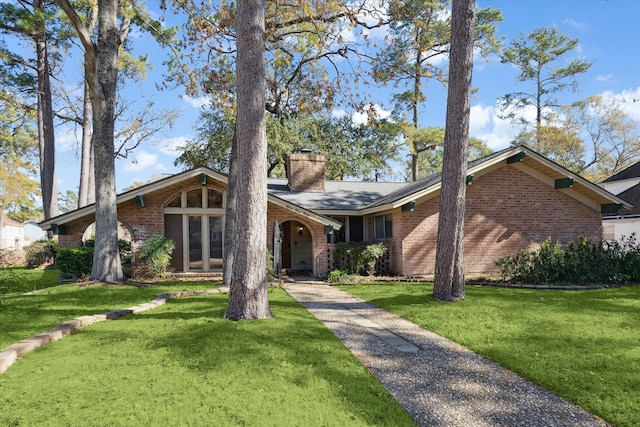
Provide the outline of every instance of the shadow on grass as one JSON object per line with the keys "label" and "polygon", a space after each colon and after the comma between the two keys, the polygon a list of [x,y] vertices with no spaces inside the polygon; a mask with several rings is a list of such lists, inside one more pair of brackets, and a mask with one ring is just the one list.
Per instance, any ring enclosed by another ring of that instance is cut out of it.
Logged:
{"label": "shadow on grass", "polygon": [[170,301],[161,312],[144,314],[140,318],[172,324],[148,346],[150,351],[168,351],[175,362],[202,376],[223,378],[227,393],[248,393],[247,389],[269,389],[273,395],[259,394],[262,399],[284,399],[282,412],[297,411],[286,407],[288,400],[293,405],[299,397],[293,395],[312,396],[321,407],[324,402],[339,401],[341,406],[367,425],[392,424],[396,421],[406,425],[408,419],[403,409],[396,404],[388,393],[344,347],[334,335],[297,302],[278,290],[269,294],[273,318],[253,321],[234,322],[223,319],[228,297],[224,295],[202,298],[188,298]]}

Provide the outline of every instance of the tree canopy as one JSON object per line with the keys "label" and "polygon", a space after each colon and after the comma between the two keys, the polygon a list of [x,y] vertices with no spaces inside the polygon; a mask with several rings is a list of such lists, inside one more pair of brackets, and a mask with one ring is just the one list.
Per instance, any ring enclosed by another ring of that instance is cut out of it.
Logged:
{"label": "tree canopy", "polygon": [[[560,33],[556,27],[540,27],[528,34],[522,33],[519,38],[511,41],[510,45],[501,52],[500,57],[502,62],[516,67],[519,71],[517,79],[521,84],[528,85],[527,89],[507,94],[499,100],[502,117],[511,119],[527,128],[534,127],[536,134],[549,114],[561,106],[558,95],[568,91],[575,92],[578,87],[578,77],[590,69],[591,63],[581,58],[577,58],[565,63],[568,54],[578,46],[579,40]],[[523,110],[532,105],[535,109],[535,120],[532,124],[523,114]]]}

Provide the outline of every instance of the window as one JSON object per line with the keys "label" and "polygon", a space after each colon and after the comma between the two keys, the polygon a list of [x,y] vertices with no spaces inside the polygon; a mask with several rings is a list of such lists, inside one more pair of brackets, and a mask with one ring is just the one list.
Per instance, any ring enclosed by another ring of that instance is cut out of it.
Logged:
{"label": "window", "polygon": [[199,187],[198,189],[191,190],[187,192],[187,205],[185,206],[190,207],[201,208],[203,207],[202,198],[202,191]]}
{"label": "window", "polygon": [[375,216],[374,236],[376,239],[389,238],[393,236],[392,229],[392,214],[387,214],[385,215],[381,215]]}
{"label": "window", "polygon": [[167,204],[167,207],[181,207],[181,195],[178,195]]}
{"label": "window", "polygon": [[332,234],[327,235],[327,243],[333,243],[346,242],[346,238],[347,218],[345,217],[340,217],[332,216],[332,220],[333,219],[341,223],[342,227],[338,230],[334,229]]}

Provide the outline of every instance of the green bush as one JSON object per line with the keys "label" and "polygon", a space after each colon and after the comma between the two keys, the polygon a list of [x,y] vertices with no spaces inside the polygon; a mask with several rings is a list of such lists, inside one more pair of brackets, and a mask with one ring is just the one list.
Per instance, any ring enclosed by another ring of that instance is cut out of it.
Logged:
{"label": "green bush", "polygon": [[354,274],[361,274],[365,273],[369,275],[375,274],[375,267],[377,263],[387,251],[387,247],[382,243],[358,244],[342,242],[335,244],[334,259],[341,270],[345,270],[349,273]]}
{"label": "green bush", "polygon": [[342,284],[348,283],[353,281],[353,276],[349,274],[347,270],[332,270],[327,277],[327,281],[331,283]]}
{"label": "green bush", "polygon": [[[123,239],[119,239],[118,244],[120,259],[123,266],[127,266],[131,264],[132,256],[132,247],[131,242]],[[95,247],[95,239],[91,238],[86,240],[83,244],[83,246],[88,247]]]}
{"label": "green bush", "polygon": [[536,284],[547,284],[561,282],[584,285],[589,284],[622,284],[640,281],[640,247],[637,242],[634,234],[620,242],[616,241],[610,241],[598,242],[590,240],[585,236],[581,236],[575,241],[568,242],[564,247],[558,242],[554,242],[549,239],[545,240],[537,251],[531,251],[522,250],[513,257],[502,257],[494,263],[500,268],[503,280]]}
{"label": "green bush", "polygon": [[56,266],[60,271],[62,277],[76,279],[80,279],[91,274],[93,260],[94,248],[87,246],[77,248],[58,248],[56,259]]}
{"label": "green bush", "polygon": [[131,242],[123,239],[119,239],[118,242],[119,253],[122,266],[128,266],[131,264],[132,256],[132,247]]}
{"label": "green bush", "polygon": [[54,263],[58,248],[56,242],[46,239],[35,241],[24,249],[27,266],[29,268],[34,268],[46,264]]}
{"label": "green bush", "polygon": [[171,260],[171,256],[175,246],[175,243],[167,237],[162,235],[154,235],[147,239],[139,249],[140,257],[152,274],[156,277],[161,277],[166,276],[168,267]]}

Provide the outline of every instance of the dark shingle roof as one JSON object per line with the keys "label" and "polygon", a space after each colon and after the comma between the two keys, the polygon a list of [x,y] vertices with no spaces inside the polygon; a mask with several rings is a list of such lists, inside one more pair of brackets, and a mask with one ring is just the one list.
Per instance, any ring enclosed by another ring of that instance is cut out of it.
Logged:
{"label": "dark shingle roof", "polygon": [[640,161],[634,164],[604,180],[603,182],[610,182],[623,180],[635,178],[640,178]]}
{"label": "dark shingle roof", "polygon": [[391,193],[408,185],[406,182],[368,182],[346,181],[325,181],[325,192],[290,191],[286,179],[268,179],[268,192],[289,202],[314,210],[359,210]]}
{"label": "dark shingle roof", "polygon": [[624,191],[618,194],[617,197],[633,205],[633,208],[629,211],[624,212],[625,215],[631,215],[640,214],[640,184],[635,184],[637,185],[631,187]]}

